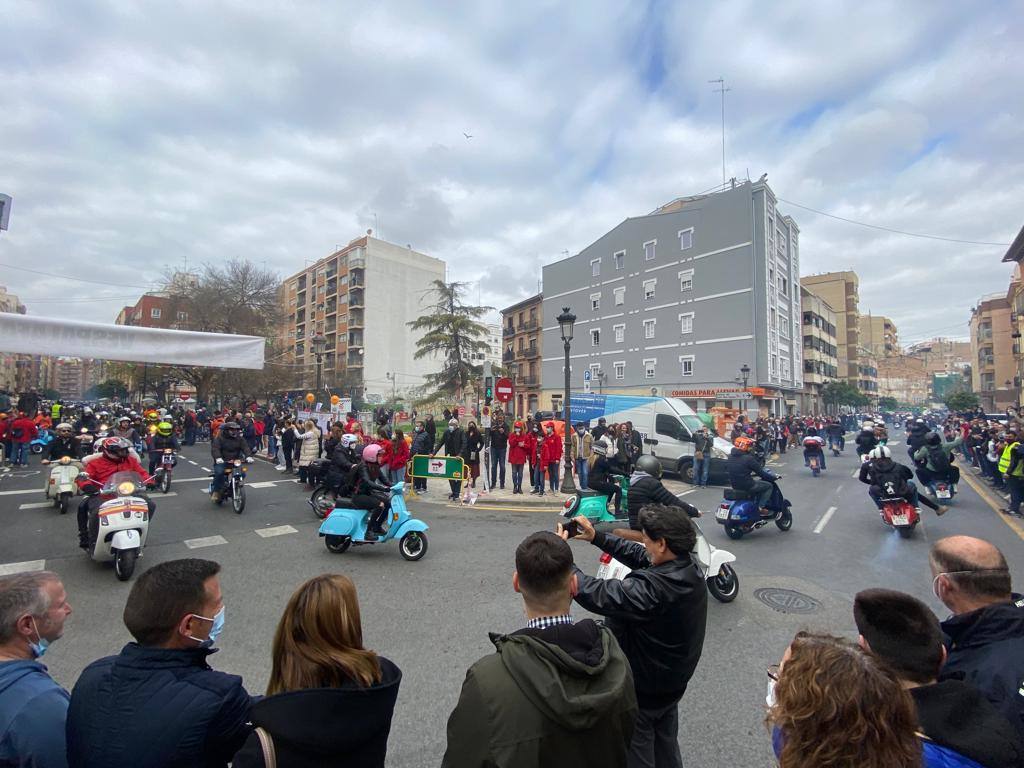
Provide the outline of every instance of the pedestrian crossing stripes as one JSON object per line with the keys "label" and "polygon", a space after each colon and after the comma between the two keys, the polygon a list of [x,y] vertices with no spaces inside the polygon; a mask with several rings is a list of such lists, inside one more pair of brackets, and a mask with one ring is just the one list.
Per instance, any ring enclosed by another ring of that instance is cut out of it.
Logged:
{"label": "pedestrian crossing stripes", "polygon": [[223,536],[217,535],[204,537],[193,539],[185,540],[184,543],[189,549],[195,549],[226,544],[229,542]]}
{"label": "pedestrian crossing stripes", "polygon": [[0,564],[0,576],[31,571],[40,571],[45,569],[45,560],[34,560],[30,561],[19,562],[4,564]]}

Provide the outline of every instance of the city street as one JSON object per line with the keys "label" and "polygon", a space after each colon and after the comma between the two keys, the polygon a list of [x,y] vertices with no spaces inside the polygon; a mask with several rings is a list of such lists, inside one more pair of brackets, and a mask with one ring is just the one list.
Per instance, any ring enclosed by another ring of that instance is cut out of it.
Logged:
{"label": "city street", "polygon": [[[447,483],[431,482],[431,501],[410,500],[410,510],[429,524],[429,553],[417,563],[403,561],[394,542],[331,555],[316,534],[318,524],[300,486],[265,462],[254,463],[248,477],[248,505],[242,516],[209,502],[203,467],[210,467],[207,443],[183,451],[169,496],[154,493],[158,511],[139,571],[163,560],[192,556],[215,559],[223,565],[222,582],[227,609],[225,630],[212,663],[218,669],[242,675],[251,694],[262,693],[269,674],[272,634],[287,597],[303,579],[332,570],[349,574],[358,585],[366,644],[396,662],[405,673],[389,744],[389,765],[401,768],[438,765],[445,746],[445,725],[468,665],[491,649],[486,633],[516,630],[524,624],[521,600],[510,587],[514,548],[527,533],[555,525],[554,505],[503,509],[489,502],[466,508],[444,502]],[[769,735],[763,724],[766,666],[777,662],[792,635],[802,627],[852,635],[851,602],[858,589],[887,585],[923,598],[943,619],[945,610],[932,595],[927,559],[929,544],[944,536],[965,532],[994,542],[1007,554],[1018,590],[1024,577],[1024,527],[1002,516],[965,480],[949,514],[939,519],[928,509],[912,540],[903,540],[882,524],[856,474],[858,460],[850,443],[841,458],[827,457],[828,470],[815,479],[805,467],[799,450],[783,454],[771,467],[785,476],[781,486],[793,504],[794,526],[788,534],[769,526],[733,542],[713,520],[722,488],[695,489],[672,479],[665,484],[703,511],[702,528],[713,544],[736,553],[741,595],[730,605],[709,598],[708,631],[702,661],[682,703],[680,739],[687,766],[773,766]],[[43,566],[62,575],[74,611],[64,636],[45,657],[57,681],[70,688],[82,668],[95,658],[115,652],[129,639],[120,617],[131,584],[117,581],[111,568],[92,562],[77,548],[74,513],[62,516],[42,502],[45,471],[33,461],[31,469],[7,474],[0,482],[0,516],[6,529],[0,540],[0,572]],[[599,553],[588,544],[573,543],[579,565],[589,573],[595,572]],[[894,459],[906,461],[902,432],[893,431]],[[794,590],[801,595],[766,595],[758,600],[757,590]],[[984,485],[969,468],[961,468],[977,487]]]}

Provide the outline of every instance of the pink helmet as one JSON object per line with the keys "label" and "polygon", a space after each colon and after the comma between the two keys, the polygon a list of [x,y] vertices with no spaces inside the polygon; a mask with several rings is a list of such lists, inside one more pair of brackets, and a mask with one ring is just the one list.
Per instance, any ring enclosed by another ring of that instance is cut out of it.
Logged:
{"label": "pink helmet", "polygon": [[382,449],[380,445],[372,444],[367,446],[363,449],[362,456],[363,461],[367,463],[378,463],[378,455]]}

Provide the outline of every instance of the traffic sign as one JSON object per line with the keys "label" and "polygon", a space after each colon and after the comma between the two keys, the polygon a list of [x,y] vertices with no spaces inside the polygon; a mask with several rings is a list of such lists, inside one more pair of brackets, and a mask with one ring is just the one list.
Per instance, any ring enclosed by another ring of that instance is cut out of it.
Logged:
{"label": "traffic sign", "polygon": [[585,369],[583,373],[583,379],[586,383],[587,382],[591,381],[591,370],[589,369]]}
{"label": "traffic sign", "polygon": [[510,402],[513,398],[513,383],[511,379],[506,377],[501,377],[495,383],[495,398],[501,402],[505,403]]}
{"label": "traffic sign", "polygon": [[414,455],[412,459],[412,464],[410,475],[414,477],[460,480],[465,479],[469,474],[461,457],[446,456],[442,457],[434,457],[427,455]]}

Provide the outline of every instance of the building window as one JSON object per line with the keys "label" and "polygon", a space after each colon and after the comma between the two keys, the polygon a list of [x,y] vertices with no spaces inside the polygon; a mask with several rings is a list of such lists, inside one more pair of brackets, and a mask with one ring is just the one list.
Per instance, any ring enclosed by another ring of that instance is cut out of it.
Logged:
{"label": "building window", "polygon": [[694,270],[690,269],[679,272],[680,286],[680,290],[683,292],[691,291],[693,288],[693,280]]}
{"label": "building window", "polygon": [[624,263],[625,251],[620,251],[613,254],[614,268],[616,270],[622,270],[624,267]]}
{"label": "building window", "polygon": [[656,240],[652,240],[644,243],[643,246],[645,258],[646,261],[654,260],[656,255]]}
{"label": "building window", "polygon": [[644,296],[645,300],[651,300],[655,298],[656,279],[643,281]]}
{"label": "building window", "polygon": [[679,316],[681,326],[680,330],[681,334],[689,334],[693,332],[693,327],[694,313],[684,313]]}
{"label": "building window", "polygon": [[770,359],[770,373],[773,377],[777,374],[778,368],[778,359],[779,359],[777,354],[773,354]]}
{"label": "building window", "polygon": [[616,380],[624,380],[624,371],[625,365],[624,361],[618,361],[613,364],[614,372],[614,376]]}
{"label": "building window", "polygon": [[692,227],[678,232],[680,244],[680,250],[686,250],[692,248],[693,244],[693,234],[694,230]]}
{"label": "building window", "polygon": [[625,324],[618,324],[613,326],[614,336],[615,343],[624,343],[624,334]]}
{"label": "building window", "polygon": [[692,355],[680,356],[681,370],[681,376],[686,377],[692,377],[694,373],[694,363],[695,357]]}
{"label": "building window", "polygon": [[656,374],[656,359],[644,359],[643,362],[645,373],[645,379],[654,379]]}
{"label": "building window", "polygon": [[788,279],[785,277],[780,277],[780,285],[779,292],[784,295],[788,296]]}
{"label": "building window", "polygon": [[150,314],[152,319],[157,319],[161,318],[162,310],[158,308],[151,308]]}
{"label": "building window", "polygon": [[600,258],[591,260],[592,276],[600,276]]}
{"label": "building window", "polygon": [[620,306],[624,305],[625,287],[618,287],[613,290],[614,298],[614,306]]}
{"label": "building window", "polygon": [[178,311],[177,314],[177,320],[182,322],[187,321],[187,312],[182,311]]}
{"label": "building window", "polygon": [[644,331],[644,339],[655,339],[655,331],[656,319],[648,319],[643,321]]}
{"label": "building window", "polygon": [[789,379],[791,375],[790,370],[790,362],[788,358],[784,357],[781,360],[781,375],[783,379]]}
{"label": "building window", "polygon": [[594,294],[590,294],[590,298],[592,310],[596,311],[600,309],[600,301],[601,293],[596,293]]}
{"label": "building window", "polygon": [[600,329],[593,329],[590,331],[592,342],[592,346],[596,347],[600,345]]}

